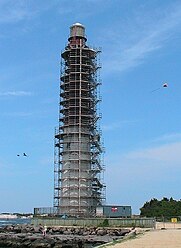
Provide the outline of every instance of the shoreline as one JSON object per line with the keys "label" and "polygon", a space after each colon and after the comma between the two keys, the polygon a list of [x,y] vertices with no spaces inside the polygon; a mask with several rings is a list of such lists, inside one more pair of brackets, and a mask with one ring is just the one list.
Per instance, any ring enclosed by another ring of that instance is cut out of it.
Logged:
{"label": "shoreline", "polygon": [[51,227],[47,227],[46,235],[43,237],[43,226],[38,226],[38,227],[31,225],[11,225],[0,228],[0,247],[12,247],[16,248],[17,247],[21,248],[28,247],[44,247],[48,248],[67,247],[84,248],[88,247],[98,246],[102,244],[107,244],[113,241],[119,240],[133,231],[129,228],[125,228],[95,227],[56,227],[58,226]]}
{"label": "shoreline", "polygon": [[97,227],[64,226],[51,226],[47,227],[45,238],[43,235],[43,230],[44,226],[41,225],[37,226],[30,224],[0,226],[0,247],[11,247],[18,248],[31,247],[36,248],[40,247],[53,248],[68,248],[72,247],[77,248],[88,248],[92,247],[101,248],[105,247],[114,248],[151,248],[155,247],[160,248],[166,247],[171,248],[181,248],[181,224],[173,225],[169,223],[157,223],[157,229],[149,228],[141,228]]}

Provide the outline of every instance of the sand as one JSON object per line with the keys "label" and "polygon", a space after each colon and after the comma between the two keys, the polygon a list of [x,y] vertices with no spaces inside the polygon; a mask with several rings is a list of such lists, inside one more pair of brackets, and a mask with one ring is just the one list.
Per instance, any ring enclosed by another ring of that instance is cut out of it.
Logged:
{"label": "sand", "polygon": [[148,231],[143,234],[139,234],[136,238],[130,239],[114,245],[110,245],[107,247],[112,248],[110,247],[119,248],[181,248],[181,229],[167,229],[165,230],[154,230]]}

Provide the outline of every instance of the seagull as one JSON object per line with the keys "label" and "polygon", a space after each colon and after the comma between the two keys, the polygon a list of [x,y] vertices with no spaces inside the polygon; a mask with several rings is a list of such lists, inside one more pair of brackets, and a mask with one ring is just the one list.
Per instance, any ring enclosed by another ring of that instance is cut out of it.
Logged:
{"label": "seagull", "polygon": [[25,153],[23,153],[23,156],[27,157],[27,154]]}
{"label": "seagull", "polygon": [[17,154],[18,157],[21,155]]}

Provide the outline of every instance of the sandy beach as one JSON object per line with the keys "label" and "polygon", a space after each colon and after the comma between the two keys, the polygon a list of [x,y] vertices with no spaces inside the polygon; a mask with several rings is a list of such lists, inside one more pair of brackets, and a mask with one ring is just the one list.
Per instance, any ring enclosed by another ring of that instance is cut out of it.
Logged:
{"label": "sandy beach", "polygon": [[111,247],[118,248],[181,248],[181,229],[168,229],[164,230],[152,230],[139,235],[135,238],[118,243],[114,245],[109,246],[109,248]]}

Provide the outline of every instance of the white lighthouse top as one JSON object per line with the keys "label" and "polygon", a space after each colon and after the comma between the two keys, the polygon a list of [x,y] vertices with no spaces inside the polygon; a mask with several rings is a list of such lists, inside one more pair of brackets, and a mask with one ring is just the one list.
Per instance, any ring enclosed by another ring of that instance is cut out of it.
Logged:
{"label": "white lighthouse top", "polygon": [[73,24],[70,28],[70,37],[76,37],[74,36],[83,37],[85,38],[85,28],[82,24],[77,22],[78,23]]}
{"label": "white lighthouse top", "polygon": [[80,26],[84,27],[82,24],[77,22],[78,23],[76,23],[71,26]]}

